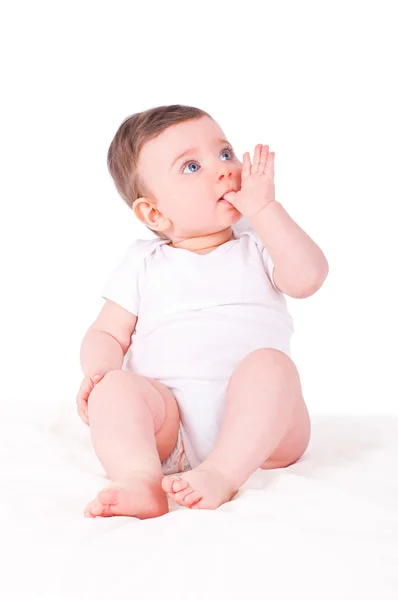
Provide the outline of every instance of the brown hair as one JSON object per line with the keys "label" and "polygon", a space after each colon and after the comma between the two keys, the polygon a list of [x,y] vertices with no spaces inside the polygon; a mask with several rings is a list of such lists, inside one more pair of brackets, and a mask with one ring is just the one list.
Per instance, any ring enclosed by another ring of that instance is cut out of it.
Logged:
{"label": "brown hair", "polygon": [[[126,118],[119,127],[110,145],[107,156],[107,165],[119,194],[131,209],[136,198],[144,196],[155,197],[149,189],[138,172],[137,168],[140,151],[146,142],[156,137],[170,126],[182,122],[200,118],[206,116],[212,118],[207,112],[196,107],[181,105],[168,105],[155,107],[139,113],[134,114]],[[167,235],[157,232],[144,225],[160,238],[169,239]]]}

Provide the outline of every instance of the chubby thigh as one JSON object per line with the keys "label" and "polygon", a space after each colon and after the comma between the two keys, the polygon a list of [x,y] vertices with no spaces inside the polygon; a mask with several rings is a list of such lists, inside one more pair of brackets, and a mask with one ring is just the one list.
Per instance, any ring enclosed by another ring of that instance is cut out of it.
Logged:
{"label": "chubby thigh", "polygon": [[[108,372],[95,387],[90,395],[89,401],[90,421],[92,420],[90,405],[97,404],[96,398],[98,394],[109,399],[112,404],[113,411],[118,407],[122,412],[126,404],[136,406],[136,415],[138,419],[142,417],[142,404],[146,404],[152,416],[157,450],[161,461],[165,460],[171,453],[177,442],[180,424],[180,416],[177,401],[168,387],[155,379],[139,375],[130,371],[121,369]],[[118,403],[114,402],[115,393],[119,399]],[[135,412],[128,409],[127,413],[131,416]]]}

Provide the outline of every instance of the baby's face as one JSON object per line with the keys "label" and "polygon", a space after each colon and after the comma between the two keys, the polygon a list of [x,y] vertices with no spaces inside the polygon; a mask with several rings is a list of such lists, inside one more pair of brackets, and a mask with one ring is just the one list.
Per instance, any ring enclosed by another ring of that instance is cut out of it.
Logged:
{"label": "baby's face", "polygon": [[[217,123],[208,117],[181,123],[171,126],[156,138],[146,143],[141,150],[138,167],[140,173],[156,198],[156,204],[151,202],[151,198],[139,198],[134,204],[140,206],[136,213],[150,227],[174,236],[186,238],[209,234],[226,229],[241,218],[241,212],[225,201],[219,202],[220,197],[230,189],[237,191],[241,189],[241,180],[242,164],[234,154],[232,147],[225,139],[225,135]],[[167,221],[156,220],[163,216]]]}

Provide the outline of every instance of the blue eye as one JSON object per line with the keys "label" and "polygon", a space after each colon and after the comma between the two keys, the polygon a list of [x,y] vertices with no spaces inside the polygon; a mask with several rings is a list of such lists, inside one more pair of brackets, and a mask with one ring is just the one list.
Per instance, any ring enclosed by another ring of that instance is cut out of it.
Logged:
{"label": "blue eye", "polygon": [[[231,155],[231,161],[234,157],[235,156],[232,148],[228,147],[227,147],[222,150],[222,153],[227,152]],[[186,162],[185,162],[183,166],[181,168],[181,172],[183,172],[183,171],[187,165],[192,164],[199,164],[195,161],[190,160]],[[193,170],[195,171],[189,171],[192,173],[197,172],[198,169]]]}

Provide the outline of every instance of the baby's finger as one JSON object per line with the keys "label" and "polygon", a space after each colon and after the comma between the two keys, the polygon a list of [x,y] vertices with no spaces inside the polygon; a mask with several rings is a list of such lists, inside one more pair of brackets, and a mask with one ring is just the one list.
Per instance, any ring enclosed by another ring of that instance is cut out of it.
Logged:
{"label": "baby's finger", "polygon": [[265,145],[263,145],[260,158],[259,167],[259,171],[263,173],[265,172],[265,168],[267,163],[267,159],[269,154],[269,146]]}
{"label": "baby's finger", "polygon": [[84,411],[86,410],[80,409],[82,408],[78,406],[77,409],[77,411],[80,417],[83,421],[84,423],[88,425],[89,423],[88,414]]}
{"label": "baby's finger", "polygon": [[243,156],[243,164],[241,178],[243,183],[245,179],[251,175],[251,163],[250,156],[249,152],[245,152]]}
{"label": "baby's finger", "polygon": [[104,376],[104,374],[96,374],[91,378],[94,384],[97,384]]}
{"label": "baby's finger", "polygon": [[76,401],[77,405],[82,406],[88,403],[89,391],[85,392],[79,392],[77,396],[76,397]]}
{"label": "baby's finger", "polygon": [[76,399],[81,398],[88,400],[88,397],[93,387],[88,381],[87,378],[84,378],[80,386]]}
{"label": "baby's finger", "polygon": [[262,148],[262,144],[257,144],[255,148],[254,156],[253,160],[252,173],[255,173],[259,171],[260,156]]}
{"label": "baby's finger", "polygon": [[265,173],[274,173],[274,164],[275,152],[270,152],[268,155],[267,161],[266,164]]}
{"label": "baby's finger", "polygon": [[88,402],[81,398],[79,398],[77,404],[78,411],[79,411],[83,412],[87,414],[88,406]]}

